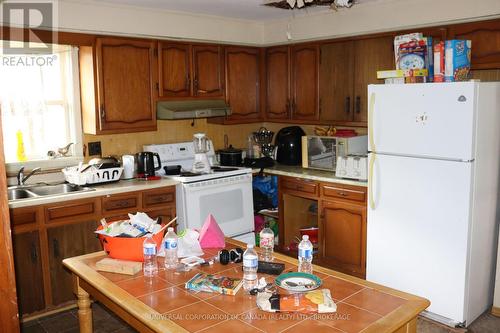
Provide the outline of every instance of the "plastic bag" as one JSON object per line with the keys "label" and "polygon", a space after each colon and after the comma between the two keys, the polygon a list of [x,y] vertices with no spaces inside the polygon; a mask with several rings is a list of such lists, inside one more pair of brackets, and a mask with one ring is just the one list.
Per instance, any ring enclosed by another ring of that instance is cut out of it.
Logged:
{"label": "plastic bag", "polygon": [[285,312],[308,313],[331,313],[336,312],[337,307],[333,300],[329,289],[319,289],[321,290],[316,290],[305,293],[299,293],[286,295],[274,294],[270,292],[262,292],[257,295],[257,306],[262,310],[268,312]]}
{"label": "plastic bag", "polygon": [[258,176],[253,178],[253,188],[259,190],[263,194],[269,198],[273,207],[278,207],[278,193],[277,176],[266,176],[262,177]]}

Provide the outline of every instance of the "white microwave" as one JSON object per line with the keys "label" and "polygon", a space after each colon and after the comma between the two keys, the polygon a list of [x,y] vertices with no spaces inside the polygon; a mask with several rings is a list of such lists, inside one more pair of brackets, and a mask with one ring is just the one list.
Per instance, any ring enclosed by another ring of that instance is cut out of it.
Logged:
{"label": "white microwave", "polygon": [[302,167],[307,168],[332,171],[336,171],[336,165],[338,157],[343,157],[354,154],[359,155],[367,154],[368,150],[368,138],[366,134],[361,136],[347,137],[315,136],[302,136]]}

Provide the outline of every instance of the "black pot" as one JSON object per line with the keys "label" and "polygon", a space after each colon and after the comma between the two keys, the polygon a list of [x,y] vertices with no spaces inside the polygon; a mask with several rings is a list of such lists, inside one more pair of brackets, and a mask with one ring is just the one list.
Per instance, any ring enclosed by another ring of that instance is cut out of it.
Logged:
{"label": "black pot", "polygon": [[241,166],[242,164],[242,151],[243,150],[234,148],[230,145],[229,148],[223,149],[218,151],[219,155],[219,162],[221,166]]}

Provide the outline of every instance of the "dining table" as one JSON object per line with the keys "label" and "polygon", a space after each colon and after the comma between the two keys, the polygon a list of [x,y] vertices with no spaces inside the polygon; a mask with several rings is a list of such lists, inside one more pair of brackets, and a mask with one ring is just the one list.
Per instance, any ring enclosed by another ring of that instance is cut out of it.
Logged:
{"label": "dining table", "polygon": [[[198,273],[202,272],[228,277],[243,278],[242,263],[231,263],[224,265],[216,260],[212,265],[196,266],[188,271],[168,270],[163,267],[163,258],[158,257],[159,271],[156,277],[145,277],[142,272],[130,275],[98,271],[95,263],[108,256],[104,251],[63,259],[63,264],[72,273],[74,284],[74,292],[77,298],[79,324],[80,332],[89,333],[93,331],[92,310],[92,302],[97,300],[139,332],[236,332],[240,333],[253,332],[315,332],[416,333],[417,315],[431,305],[427,299],[332,270],[313,264],[313,272],[321,281],[320,289],[329,289],[337,308],[335,313],[299,313],[265,312],[257,306],[256,297],[241,289],[234,295],[190,291],[185,288],[186,282]],[[298,265],[297,259],[274,252],[274,262],[285,264],[283,273],[297,271]],[[245,244],[227,237],[225,249],[244,248]],[[220,249],[204,249],[203,259],[209,260],[216,258]],[[264,277],[271,284],[276,279],[276,275],[258,274],[259,279]]]}

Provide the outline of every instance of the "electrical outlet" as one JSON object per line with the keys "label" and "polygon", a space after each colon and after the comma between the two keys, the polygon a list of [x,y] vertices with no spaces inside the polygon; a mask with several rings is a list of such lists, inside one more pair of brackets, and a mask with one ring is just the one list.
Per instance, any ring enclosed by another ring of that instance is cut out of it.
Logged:
{"label": "electrical outlet", "polygon": [[89,142],[88,145],[88,152],[89,156],[100,155],[102,154],[101,147],[101,142],[99,141],[95,142]]}

